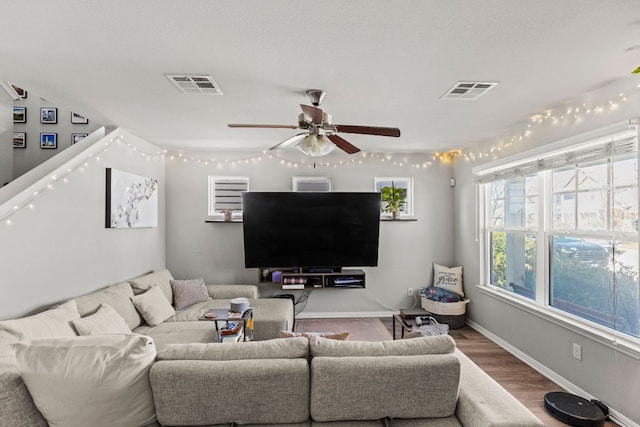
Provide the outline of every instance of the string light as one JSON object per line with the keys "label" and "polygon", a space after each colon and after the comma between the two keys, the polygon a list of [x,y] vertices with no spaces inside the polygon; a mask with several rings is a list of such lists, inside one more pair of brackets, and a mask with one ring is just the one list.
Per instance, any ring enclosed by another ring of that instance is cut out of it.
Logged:
{"label": "string light", "polygon": [[362,152],[358,155],[353,155],[347,160],[326,161],[322,162],[304,160],[300,161],[288,159],[280,153],[272,152],[262,152],[261,154],[244,157],[233,160],[226,159],[222,160],[203,160],[197,157],[188,156],[183,153],[171,154],[167,157],[170,160],[175,160],[178,156],[184,163],[198,163],[206,166],[211,165],[215,166],[219,168],[229,167],[233,168],[239,165],[246,165],[257,164],[265,158],[287,168],[308,168],[325,167],[329,168],[346,167],[351,167],[377,161],[381,163],[390,162],[394,165],[400,167],[407,167],[419,169],[424,169],[432,165],[432,161],[428,161],[416,163],[411,163],[406,159],[399,161],[392,161],[392,156],[388,154]]}
{"label": "string light", "polygon": [[[490,147],[487,151],[466,150],[457,154],[467,161],[473,161],[484,158],[496,158],[498,152],[524,140],[530,137],[533,133],[535,128],[541,125],[549,123],[556,126],[561,123],[566,123],[570,120],[576,123],[584,121],[585,115],[600,114],[606,111],[613,111],[619,108],[620,103],[628,101],[628,96],[624,93],[619,93],[617,96],[605,102],[589,105],[585,103],[578,105],[556,110],[548,109],[543,112],[531,116],[525,130],[514,135],[507,142],[499,143]],[[636,87],[640,88],[640,84]]]}

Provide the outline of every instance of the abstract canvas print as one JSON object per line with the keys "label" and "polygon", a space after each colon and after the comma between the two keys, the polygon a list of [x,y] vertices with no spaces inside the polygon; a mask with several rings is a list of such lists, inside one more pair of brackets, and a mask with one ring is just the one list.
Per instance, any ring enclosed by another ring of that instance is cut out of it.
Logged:
{"label": "abstract canvas print", "polygon": [[158,227],[158,183],[156,179],[148,178],[111,168],[106,168],[106,209],[105,224],[106,228],[129,228]]}

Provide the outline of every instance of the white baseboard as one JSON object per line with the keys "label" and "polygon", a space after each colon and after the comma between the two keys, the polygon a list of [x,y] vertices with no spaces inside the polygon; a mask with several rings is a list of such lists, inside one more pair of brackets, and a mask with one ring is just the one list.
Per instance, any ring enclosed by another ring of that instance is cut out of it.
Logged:
{"label": "white baseboard", "polygon": [[296,314],[296,319],[315,319],[338,318],[359,318],[386,317],[390,317],[394,314],[398,314],[398,311],[372,311],[370,312],[303,312],[297,315]]}
{"label": "white baseboard", "polygon": [[[596,398],[591,395],[555,372],[535,360],[492,333],[478,324],[467,318],[466,322],[469,326],[483,335],[516,357],[531,367],[550,380],[554,382],[569,392],[583,397],[589,400]],[[613,409],[609,407],[611,420],[622,427],[640,427],[640,425],[629,419]]]}

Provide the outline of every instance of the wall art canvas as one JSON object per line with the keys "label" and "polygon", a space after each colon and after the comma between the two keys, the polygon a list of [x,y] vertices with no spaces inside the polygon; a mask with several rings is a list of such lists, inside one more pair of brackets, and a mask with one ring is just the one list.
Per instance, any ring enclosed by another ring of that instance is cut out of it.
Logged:
{"label": "wall art canvas", "polygon": [[106,209],[105,224],[106,228],[132,228],[157,227],[158,223],[158,180],[137,175],[111,168],[106,168]]}

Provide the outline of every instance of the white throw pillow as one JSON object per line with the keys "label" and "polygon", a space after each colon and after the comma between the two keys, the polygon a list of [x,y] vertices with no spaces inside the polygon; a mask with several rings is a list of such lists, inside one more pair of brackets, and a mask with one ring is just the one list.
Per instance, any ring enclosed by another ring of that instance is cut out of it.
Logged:
{"label": "white throw pillow", "polygon": [[434,276],[433,286],[442,288],[450,291],[464,297],[463,282],[463,267],[461,266],[449,267],[435,263],[433,264]]}
{"label": "white throw pillow", "polygon": [[36,406],[51,426],[80,427],[142,426],[155,422],[155,412],[148,374],[156,355],[156,349],[151,337],[134,334],[122,335],[109,335],[37,340],[12,344],[18,368]]}
{"label": "white throw pillow", "polygon": [[132,333],[124,319],[108,304],[101,304],[97,311],[93,314],[72,321],[73,325],[80,336],[89,335],[122,334]]}
{"label": "white throw pillow", "polygon": [[0,331],[5,331],[12,336],[18,341],[33,339],[57,337],[72,337],[77,336],[76,332],[72,325],[72,320],[80,318],[75,300],[70,300],[56,307],[34,315],[17,319],[8,320],[0,322]]}
{"label": "white throw pillow", "polygon": [[158,325],[174,315],[175,315],[175,310],[168,301],[160,287],[153,285],[149,290],[142,294],[134,296],[131,299],[135,307],[145,320],[148,325],[153,327]]}

